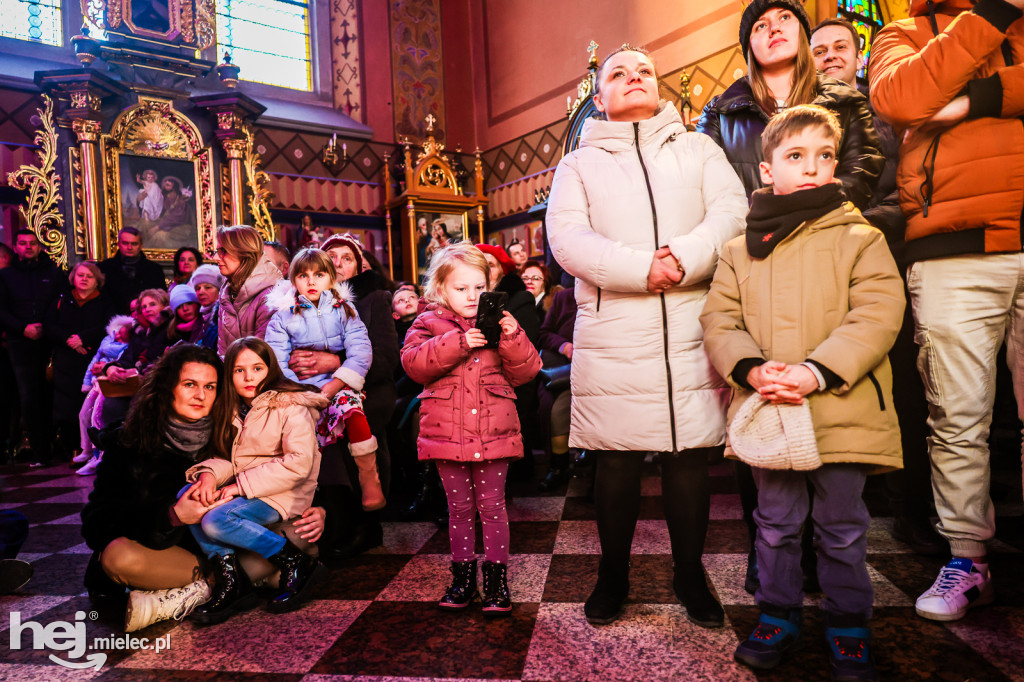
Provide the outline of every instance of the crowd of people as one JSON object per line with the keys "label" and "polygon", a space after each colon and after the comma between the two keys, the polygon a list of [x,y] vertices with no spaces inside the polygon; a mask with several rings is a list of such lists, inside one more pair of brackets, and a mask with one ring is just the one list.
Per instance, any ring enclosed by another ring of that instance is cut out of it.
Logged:
{"label": "crowd of people", "polygon": [[[320,559],[347,560],[383,543],[382,509],[412,497],[401,518],[432,519],[449,529],[452,577],[437,606],[460,611],[481,597],[485,616],[509,614],[507,480],[533,477],[535,451],[547,454],[542,491],[564,486],[574,468],[590,461],[602,559],[583,614],[595,626],[614,622],[630,591],[630,556],[645,458],[657,460],[674,566],[673,589],[691,621],[706,628],[722,627],[725,615],[701,565],[710,505],[708,466],[726,456],[733,460],[751,546],[744,583],[762,609],[757,629],[735,651],[736,660],[753,668],[774,668],[801,640],[803,592],[821,591],[834,680],[874,680],[869,624],[874,596],[865,561],[869,516],[862,497],[869,474],[882,473],[896,514],[893,534],[923,555],[952,557],[915,606],[922,617],[947,622],[995,599],[985,550],[994,530],[987,440],[994,400],[996,356],[1004,341],[1019,403],[1024,406],[1021,298],[1024,135],[1014,59],[1024,59],[1018,26],[1024,0],[914,2],[910,19],[887,26],[874,42],[869,89],[856,81],[862,61],[858,32],[844,19],[826,20],[814,29],[797,0],[753,0],[742,14],[739,36],[749,72],[707,105],[693,134],[660,95],[656,67],[646,50],[626,45],[606,57],[595,75],[596,117],[583,126],[580,146],[557,165],[547,216],[551,255],[566,274],[565,288],[519,244],[438,244],[423,282],[394,282],[353,236],[314,234],[297,254],[244,225],[218,229],[214,263],[194,248],[178,249],[168,287],[160,266],[145,257],[138,229],[122,228],[112,259],[77,263],[66,275],[45,256],[33,231],[20,230],[0,272],[1,373],[18,391],[1,397],[0,432],[8,447],[19,441],[18,414],[36,463],[71,458],[96,481],[83,515],[83,534],[93,553],[85,578],[92,599],[124,600],[129,632],[171,617],[216,624],[264,600],[274,614],[299,608],[326,571]],[[486,295],[502,302],[492,329],[476,314]],[[481,590],[473,541],[478,515],[484,539]]]}

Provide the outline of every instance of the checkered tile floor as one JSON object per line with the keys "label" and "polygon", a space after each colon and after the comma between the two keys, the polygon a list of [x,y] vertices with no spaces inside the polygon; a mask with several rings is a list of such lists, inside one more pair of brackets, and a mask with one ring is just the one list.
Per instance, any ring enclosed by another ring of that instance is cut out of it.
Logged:
{"label": "checkered tile floor", "polygon": [[[477,608],[463,614],[441,614],[433,606],[447,582],[447,534],[430,523],[386,523],[384,547],[332,567],[331,581],[318,587],[313,601],[297,612],[276,616],[257,609],[217,626],[198,628],[189,623],[161,623],[137,635],[170,638],[168,651],[110,649],[100,669],[70,670],[51,662],[48,651],[30,649],[31,632],[22,633],[23,648],[11,649],[9,617],[0,621],[0,679],[27,680],[72,679],[229,679],[418,680],[746,680],[756,676],[731,660],[738,639],[750,632],[758,616],[753,599],[742,590],[747,539],[733,480],[726,465],[713,469],[711,524],[704,563],[727,612],[726,628],[709,631],[690,624],[672,593],[668,535],[660,512],[659,485],[653,467],[643,482],[644,500],[634,545],[631,598],[621,619],[611,626],[591,627],[582,616],[582,605],[594,581],[599,551],[593,507],[584,500],[585,481],[575,478],[564,493],[537,497],[535,484],[515,484],[510,509],[513,552],[509,572],[515,606],[511,618],[486,622]],[[963,621],[945,625],[916,618],[912,600],[932,582],[942,559],[918,557],[888,535],[889,520],[874,505],[868,560],[876,591],[874,630],[876,660],[885,680],[1024,680],[1024,532],[1019,521],[1019,491],[1014,504],[1000,508],[1000,532],[991,557],[998,603],[970,613]],[[120,635],[120,613],[94,613],[81,583],[89,553],[79,534],[79,512],[93,481],[62,466],[47,469],[0,468],[0,509],[18,509],[29,517],[33,528],[20,556],[35,566],[35,576],[17,595],[0,597],[2,610],[45,625],[58,621],[73,621],[80,610],[88,638]],[[798,654],[763,679],[815,680],[829,677],[822,622],[814,597],[807,598],[805,640]]]}

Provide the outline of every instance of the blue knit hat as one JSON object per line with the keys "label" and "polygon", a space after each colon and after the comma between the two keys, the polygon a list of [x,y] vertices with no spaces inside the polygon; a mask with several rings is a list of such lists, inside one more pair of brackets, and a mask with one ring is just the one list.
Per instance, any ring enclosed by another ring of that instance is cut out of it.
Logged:
{"label": "blue knit hat", "polygon": [[182,305],[189,303],[195,303],[198,305],[198,299],[194,289],[189,284],[177,284],[170,292],[170,309],[175,312]]}

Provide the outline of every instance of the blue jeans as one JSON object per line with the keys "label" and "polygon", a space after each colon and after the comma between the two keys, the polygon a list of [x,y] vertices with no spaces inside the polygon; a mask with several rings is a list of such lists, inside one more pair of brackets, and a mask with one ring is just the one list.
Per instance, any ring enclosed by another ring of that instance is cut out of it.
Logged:
{"label": "blue jeans", "polygon": [[[203,516],[199,524],[189,525],[190,529],[200,547],[208,557],[229,555],[237,549],[250,550],[268,559],[282,550],[286,543],[286,538],[269,530],[265,526],[281,521],[279,513],[263,501],[239,496],[222,505],[211,510]],[[183,489],[179,496],[190,487]]]}

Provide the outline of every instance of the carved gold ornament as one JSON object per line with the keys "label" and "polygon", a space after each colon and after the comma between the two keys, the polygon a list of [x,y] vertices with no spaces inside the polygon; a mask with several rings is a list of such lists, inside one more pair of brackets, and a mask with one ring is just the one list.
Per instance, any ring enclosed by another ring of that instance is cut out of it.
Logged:
{"label": "carved gold ornament", "polygon": [[22,165],[19,169],[8,174],[8,182],[11,187],[28,192],[27,202],[18,209],[29,229],[34,232],[50,257],[63,269],[68,269],[68,256],[65,236],[61,230],[65,222],[59,210],[60,188],[60,176],[55,170],[57,155],[57,136],[53,118],[53,101],[48,95],[42,95],[44,106],[37,110],[41,119],[42,129],[36,132],[35,142],[40,148],[36,153],[39,160],[39,166]]}
{"label": "carved gold ornament", "polygon": [[252,216],[253,225],[260,233],[264,240],[275,240],[275,228],[270,212],[270,203],[275,194],[269,189],[270,181],[269,175],[260,168],[262,162],[259,154],[255,149],[253,128],[247,124],[241,129],[245,140],[245,154],[243,160],[246,176],[246,182],[250,190],[249,203],[250,212]]}

